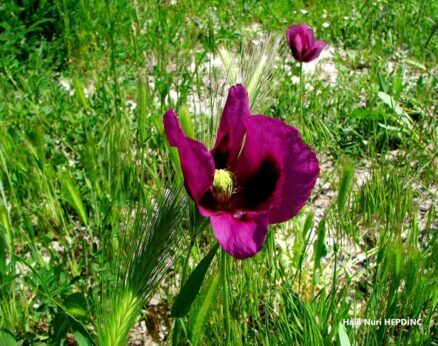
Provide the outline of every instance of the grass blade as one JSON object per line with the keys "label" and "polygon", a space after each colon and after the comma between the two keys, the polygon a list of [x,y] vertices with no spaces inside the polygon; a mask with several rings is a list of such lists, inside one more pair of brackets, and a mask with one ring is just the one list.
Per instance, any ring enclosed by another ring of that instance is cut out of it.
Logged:
{"label": "grass blade", "polygon": [[172,317],[182,317],[186,315],[189,311],[191,307],[193,302],[198,294],[208,269],[217,252],[218,246],[219,245],[215,245],[210,251],[200,262],[194,270],[182,288],[174,303],[172,307],[171,314]]}

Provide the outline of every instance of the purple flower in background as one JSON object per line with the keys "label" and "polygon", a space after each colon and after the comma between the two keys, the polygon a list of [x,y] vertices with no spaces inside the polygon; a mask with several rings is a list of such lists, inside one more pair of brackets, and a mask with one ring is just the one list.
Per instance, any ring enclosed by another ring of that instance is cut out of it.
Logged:
{"label": "purple flower in background", "polygon": [[235,258],[242,259],[254,256],[262,249],[268,229],[269,224],[287,221],[297,214],[305,203],[313,188],[319,173],[318,161],[313,151],[303,143],[298,130],[285,124],[279,120],[260,115],[251,115],[247,91],[241,84],[231,87],[221,120],[214,148],[210,151],[201,143],[187,137],[183,132],[174,110],[168,110],[164,117],[165,131],[170,144],[178,149],[186,189],[197,205],[200,213],[210,219],[214,233],[221,247]]}
{"label": "purple flower in background", "polygon": [[321,52],[326,46],[326,43],[323,41],[315,41],[314,35],[312,30],[308,26],[304,24],[298,25],[293,25],[289,27],[287,31],[286,36],[287,43],[290,48],[295,59],[301,62],[309,62],[317,58]]}

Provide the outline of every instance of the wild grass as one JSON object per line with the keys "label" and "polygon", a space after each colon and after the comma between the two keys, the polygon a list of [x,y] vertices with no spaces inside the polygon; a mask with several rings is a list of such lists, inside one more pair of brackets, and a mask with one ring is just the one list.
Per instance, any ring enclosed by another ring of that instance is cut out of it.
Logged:
{"label": "wild grass", "polygon": [[[78,344],[121,345],[128,343],[225,344],[224,303],[229,306],[229,344],[372,345],[396,344],[429,345],[436,344],[437,291],[436,152],[437,121],[436,114],[436,3],[421,0],[391,1],[204,1],[146,2],[118,0],[78,2],[66,0],[51,2],[6,3],[0,7],[0,345]],[[227,89],[233,82],[243,82],[250,91],[253,111],[276,117],[298,128],[320,159],[321,175],[307,206],[292,221],[271,227],[263,252],[250,260],[236,261],[211,254],[216,244],[207,220],[201,217],[182,186],[178,155],[166,142],[161,118],[168,108],[176,108],[185,132],[211,146]],[[299,117],[300,105],[298,70],[284,45],[284,31],[290,23],[307,22],[329,46],[333,55],[316,63],[315,72],[304,75],[303,117]],[[182,286],[194,284],[190,276],[199,263],[207,263],[189,310],[175,318],[169,316]],[[382,325],[350,326],[342,321],[355,318],[382,320],[393,318],[422,319],[422,326]],[[224,296],[219,260],[226,262],[228,285]]]}

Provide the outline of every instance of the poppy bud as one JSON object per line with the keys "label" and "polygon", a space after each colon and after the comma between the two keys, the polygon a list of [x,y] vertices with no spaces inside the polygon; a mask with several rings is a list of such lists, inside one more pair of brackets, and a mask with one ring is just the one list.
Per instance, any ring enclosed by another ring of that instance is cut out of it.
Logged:
{"label": "poppy bud", "polygon": [[291,50],[293,55],[295,59],[301,62],[309,62],[317,58],[326,45],[325,41],[315,41],[314,35],[312,30],[308,26],[304,24],[298,25],[293,25],[288,28],[286,35],[287,44]]}

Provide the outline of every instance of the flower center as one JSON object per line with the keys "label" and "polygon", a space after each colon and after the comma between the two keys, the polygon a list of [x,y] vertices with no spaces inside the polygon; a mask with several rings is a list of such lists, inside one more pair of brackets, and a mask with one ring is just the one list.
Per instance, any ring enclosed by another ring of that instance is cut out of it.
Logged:
{"label": "flower center", "polygon": [[222,169],[216,169],[215,171],[213,185],[213,190],[215,195],[219,200],[226,201],[231,197],[234,191],[234,174],[228,170]]}

